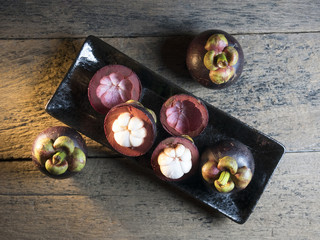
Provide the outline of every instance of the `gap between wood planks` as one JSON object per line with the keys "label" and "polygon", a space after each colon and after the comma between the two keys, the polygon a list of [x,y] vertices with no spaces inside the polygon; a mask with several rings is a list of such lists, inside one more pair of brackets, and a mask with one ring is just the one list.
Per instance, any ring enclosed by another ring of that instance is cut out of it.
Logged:
{"label": "gap between wood planks", "polygon": [[[180,37],[185,36],[185,34],[192,34],[196,35],[198,33],[194,32],[184,32],[186,33],[184,34],[171,34],[167,35],[163,34],[155,35],[139,35],[117,36],[107,36],[100,35],[90,34],[86,36],[78,36],[72,37],[68,36],[52,37],[30,37],[32,38],[27,37],[23,38],[24,37],[13,38],[15,37],[9,38],[0,38],[1,42],[3,40],[46,40],[67,39],[83,39],[90,35],[94,35],[95,37],[102,38],[111,38],[109,39],[117,38],[121,39],[140,38],[145,38],[166,37]],[[288,35],[293,34],[316,34],[320,33],[320,31],[294,31],[288,32],[284,31],[270,32],[242,32],[234,33],[229,31],[230,34],[235,36],[244,35],[271,35],[284,34]]]}

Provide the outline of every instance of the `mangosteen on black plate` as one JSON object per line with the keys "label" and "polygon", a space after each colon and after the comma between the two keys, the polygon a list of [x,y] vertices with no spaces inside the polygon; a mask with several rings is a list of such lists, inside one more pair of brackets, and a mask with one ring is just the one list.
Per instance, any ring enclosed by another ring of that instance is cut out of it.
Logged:
{"label": "mangosteen on black plate", "polygon": [[183,180],[188,178],[194,174],[198,168],[199,164],[199,153],[197,148],[191,138],[186,136],[184,137],[170,137],[160,142],[153,152],[151,159],[151,164],[156,176],[163,180],[168,181],[178,181]]}
{"label": "mangosteen on black plate", "polygon": [[162,106],[160,113],[160,120],[164,129],[172,135],[176,136],[187,135],[192,138],[198,136],[207,126],[209,117],[208,112],[206,107],[202,101],[190,95],[184,94],[179,94],[170,97]]}
{"label": "mangosteen on black plate", "polygon": [[70,173],[74,173],[79,172],[83,169],[86,163],[87,148],[84,140],[78,132],[71,128],[63,126],[54,126],[46,129],[39,134],[34,141],[32,147],[32,160],[40,170],[51,176],[70,176]]}
{"label": "mangosteen on black plate", "polygon": [[144,107],[142,104],[136,101],[130,100],[131,101],[114,106],[108,113],[105,118],[104,123],[104,129],[106,137],[109,143],[113,149],[120,153],[124,155],[133,157],[140,156],[146,153],[152,146],[155,140],[157,134],[156,125],[156,117],[153,111]]}
{"label": "mangosteen on black plate", "polygon": [[208,147],[201,155],[201,173],[204,180],[207,186],[211,189],[224,193],[239,191],[245,189],[249,184],[251,180],[254,173],[255,164],[254,163],[254,159],[251,152],[246,145],[236,140],[225,140],[212,147]]}
{"label": "mangosteen on black plate", "polygon": [[229,86],[239,78],[243,70],[244,56],[241,46],[235,38],[226,32],[219,30],[209,30],[199,34],[193,39],[188,48],[186,61],[187,67],[193,79],[194,79],[207,88],[218,89]]}

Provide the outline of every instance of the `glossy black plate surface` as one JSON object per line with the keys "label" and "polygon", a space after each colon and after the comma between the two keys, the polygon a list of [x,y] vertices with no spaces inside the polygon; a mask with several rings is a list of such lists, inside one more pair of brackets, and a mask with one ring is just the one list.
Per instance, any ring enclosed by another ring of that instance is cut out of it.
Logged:
{"label": "glossy black plate surface", "polygon": [[[94,140],[109,147],[108,143],[104,135],[103,124],[104,116],[94,111],[88,100],[87,93],[88,84],[94,73],[102,67],[109,64],[119,64],[127,66],[137,73],[141,81],[143,88],[141,102],[144,106],[153,110],[159,116],[160,109],[164,101],[172,95],[180,93],[189,93],[148,69],[98,38],[90,35],[84,43],[78,56],[58,88],[46,106],[46,111],[52,116]],[[255,160],[255,172],[252,181],[246,189],[236,193],[224,194],[208,191],[198,174],[185,182],[173,183],[168,183],[180,192],[184,193],[206,205],[222,213],[237,223],[243,223],[248,219],[282,156],[285,150],[281,144],[209,104],[206,103],[209,113],[209,124],[203,133],[194,139],[200,153],[207,146],[225,139],[235,139],[247,145],[252,152]],[[144,168],[151,171],[150,158],[153,150],[160,141],[169,136],[158,120],[158,135],[153,148],[144,156],[132,159]]]}

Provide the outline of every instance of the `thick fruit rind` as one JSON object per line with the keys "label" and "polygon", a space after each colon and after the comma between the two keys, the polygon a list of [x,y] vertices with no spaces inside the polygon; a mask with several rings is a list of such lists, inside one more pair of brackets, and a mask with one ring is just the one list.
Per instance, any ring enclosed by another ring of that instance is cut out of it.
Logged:
{"label": "thick fruit rind", "polygon": [[184,94],[179,94],[170,97],[162,106],[160,113],[160,120],[163,127],[167,132],[174,136],[178,136],[187,135],[193,138],[199,135],[206,127],[208,123],[209,119],[209,115],[207,109],[205,105],[202,101],[197,98],[190,95]]}

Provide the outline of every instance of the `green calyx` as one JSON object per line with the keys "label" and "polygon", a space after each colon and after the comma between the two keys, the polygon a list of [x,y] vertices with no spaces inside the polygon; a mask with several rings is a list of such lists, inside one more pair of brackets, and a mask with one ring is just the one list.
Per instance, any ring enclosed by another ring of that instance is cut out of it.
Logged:
{"label": "green calyx", "polygon": [[75,147],[74,151],[71,156],[69,160],[69,166],[68,170],[72,172],[80,172],[84,167],[86,163],[86,157],[83,151],[79,148]]}
{"label": "green calyx", "polygon": [[233,175],[237,173],[238,169],[238,165],[235,159],[229,156],[224,156],[226,157],[220,158],[218,163],[217,168],[222,171],[226,170],[228,171]]}
{"label": "green calyx", "polygon": [[214,181],[214,185],[216,189],[220,192],[225,193],[227,193],[231,191],[235,188],[240,189],[240,190],[246,188],[250,182],[252,178],[252,173],[251,169],[245,166],[239,168],[237,163],[235,159],[229,156],[224,156],[218,160],[217,169],[219,169],[220,173],[219,178]]}
{"label": "green calyx", "polygon": [[55,153],[55,149],[53,147],[53,140],[49,138],[43,138],[39,140],[34,148],[34,156],[36,159],[39,165],[43,166],[45,163],[45,161]]}
{"label": "green calyx", "polygon": [[79,148],[75,147],[75,145],[73,141],[70,137],[66,136],[60,136],[54,141],[51,139],[45,138],[38,142],[34,152],[35,157],[41,166],[45,167],[48,172],[53,175],[60,175],[64,173],[68,170],[71,172],[78,172],[82,170],[86,163],[86,156],[84,152]]}
{"label": "green calyx", "polygon": [[233,175],[237,173],[238,169],[238,165],[235,159],[229,156],[225,156],[221,158],[220,158],[218,162],[217,167],[221,172],[219,177],[214,183],[215,186],[218,191],[221,192],[225,193],[229,192],[233,190],[235,186],[234,182],[231,177],[231,175]]}
{"label": "green calyx", "polygon": [[66,136],[60,136],[55,140],[53,145],[54,149],[61,149],[67,151],[68,153],[72,153],[73,152],[75,147],[72,139]]}
{"label": "green calyx", "polygon": [[211,50],[213,51],[208,51],[205,55],[203,61],[203,62],[205,66],[208,70],[213,71],[217,70],[218,68],[215,64],[215,51]]}
{"label": "green calyx", "polygon": [[210,71],[209,76],[210,80],[214,83],[219,85],[225,83],[230,80],[235,73],[234,65],[238,62],[239,58],[239,54],[237,50],[233,47],[228,45],[229,44],[226,38],[223,34],[215,34],[210,36],[206,43],[205,48],[207,51],[204,56],[203,61],[205,67]]}
{"label": "green calyx", "polygon": [[47,160],[45,164],[45,167],[48,172],[53,175],[60,175],[66,172],[68,168],[68,162],[66,161],[66,157],[67,155],[63,152],[56,152],[58,153],[54,154],[52,158]]}
{"label": "green calyx", "polygon": [[228,47],[228,40],[226,38],[223,34],[214,34],[210,36],[207,41],[205,47],[206,50],[209,51],[213,50],[217,52],[221,52],[227,45]]}
{"label": "green calyx", "polygon": [[233,176],[233,180],[235,183],[237,187],[237,188],[242,189],[246,188],[250,182],[252,178],[253,175],[251,169],[247,167],[244,166],[244,167],[238,169],[237,173]]}

